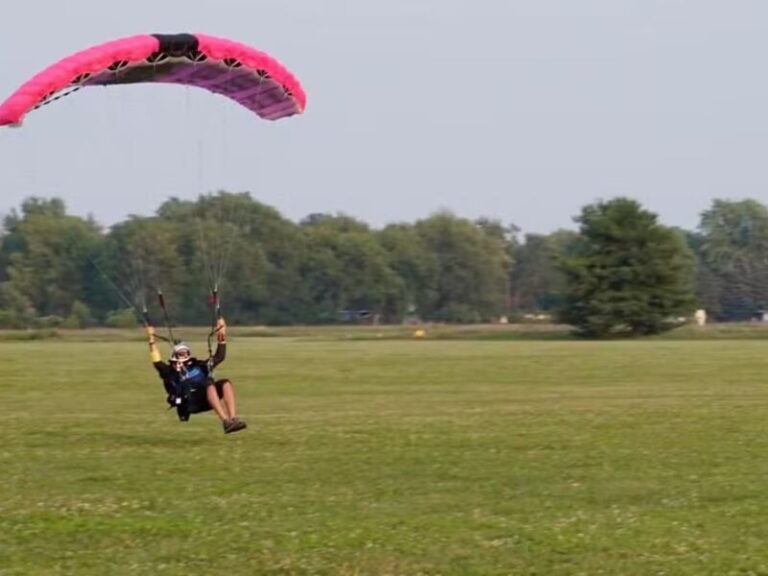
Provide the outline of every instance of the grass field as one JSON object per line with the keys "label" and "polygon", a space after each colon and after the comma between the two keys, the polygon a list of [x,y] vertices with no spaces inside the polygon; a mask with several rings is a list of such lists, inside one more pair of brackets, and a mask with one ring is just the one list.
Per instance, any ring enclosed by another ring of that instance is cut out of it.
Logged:
{"label": "grass field", "polygon": [[343,339],[339,338],[232,338],[229,358],[217,374],[234,379],[248,431],[226,437],[210,413],[181,424],[165,407],[162,389],[139,342],[103,338],[0,342],[3,370],[0,391],[0,576],[99,575],[504,575],[727,575],[768,574],[768,343],[758,340],[652,340],[625,342]]}

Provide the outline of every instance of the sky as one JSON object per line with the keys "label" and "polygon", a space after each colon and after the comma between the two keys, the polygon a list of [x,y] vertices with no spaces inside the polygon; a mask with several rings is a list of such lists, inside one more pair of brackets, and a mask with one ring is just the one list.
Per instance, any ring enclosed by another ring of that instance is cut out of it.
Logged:
{"label": "sky", "polygon": [[7,3],[0,24],[0,101],[27,79],[62,57],[95,44],[132,34],[198,32],[235,39],[269,53],[297,75],[308,95],[306,113],[273,123],[261,120],[233,102],[200,89],[152,85],[88,88],[29,115],[20,129],[0,129],[0,213],[6,214],[29,196],[64,198],[70,214],[90,215],[107,227],[132,215],[151,215],[169,196],[190,199],[218,190],[245,191],[295,221],[313,212],[344,213],[378,227],[394,222],[412,222],[444,209],[466,218],[489,217],[537,234],[575,226],[573,219],[585,204],[620,196],[632,196],[667,224],[692,229],[715,198],[768,200],[768,65],[768,2],[755,0],[390,0],[381,3],[355,0],[183,0],[134,0],[130,3],[82,0]]}

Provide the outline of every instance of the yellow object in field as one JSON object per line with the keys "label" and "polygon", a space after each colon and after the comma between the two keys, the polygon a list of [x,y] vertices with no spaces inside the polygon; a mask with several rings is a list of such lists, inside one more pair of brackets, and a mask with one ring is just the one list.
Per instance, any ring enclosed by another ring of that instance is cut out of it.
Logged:
{"label": "yellow object in field", "polygon": [[413,336],[417,338],[422,338],[426,336],[426,334],[425,330],[421,329],[417,329],[419,330],[414,331]]}

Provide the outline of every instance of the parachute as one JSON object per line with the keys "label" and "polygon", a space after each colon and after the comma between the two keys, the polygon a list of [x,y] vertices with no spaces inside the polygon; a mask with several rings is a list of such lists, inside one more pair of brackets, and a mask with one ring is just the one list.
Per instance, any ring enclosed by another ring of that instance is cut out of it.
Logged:
{"label": "parachute", "polygon": [[0,126],[20,126],[28,113],[85,87],[140,83],[169,83],[199,87],[227,97],[266,120],[276,120],[302,113],[306,105],[306,95],[296,77],[274,58],[265,53],[235,41],[201,34],[185,34],[159,34],[131,36],[97,45],[64,58],[33,77],[25,83],[0,105]]}
{"label": "parachute", "polygon": [[[172,84],[203,89],[230,99],[262,119],[273,121],[303,113],[306,105],[306,95],[298,79],[285,67],[269,54],[233,40],[202,34],[141,34],[111,40],[67,56],[33,76],[0,104],[0,126],[21,126],[29,113],[87,87],[153,83]],[[119,273],[114,278],[93,259],[92,264],[145,325],[149,322],[145,290],[148,283],[155,284],[160,304],[168,329],[171,343],[175,340],[164,299],[158,285],[160,272],[144,264],[153,247],[141,245],[133,256],[123,256]],[[225,249],[218,251],[205,237],[204,229],[215,216],[212,212],[197,222],[206,270],[210,275],[211,332],[208,337],[209,347],[221,309],[219,289],[237,231],[232,225],[233,208],[227,220],[220,218],[210,235]]]}

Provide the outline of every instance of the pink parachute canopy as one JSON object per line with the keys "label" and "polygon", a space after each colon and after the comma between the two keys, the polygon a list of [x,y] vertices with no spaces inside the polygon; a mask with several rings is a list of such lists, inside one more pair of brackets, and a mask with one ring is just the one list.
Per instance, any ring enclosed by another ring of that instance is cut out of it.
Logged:
{"label": "pink parachute canopy", "polygon": [[306,96],[298,80],[276,60],[265,53],[234,41],[198,34],[155,34],[133,36],[112,41],[84,50],[67,57],[34,76],[0,105],[0,125],[19,125],[29,112],[86,86],[152,82],[197,86],[228,97],[267,120],[274,120],[302,113],[306,104]]}

